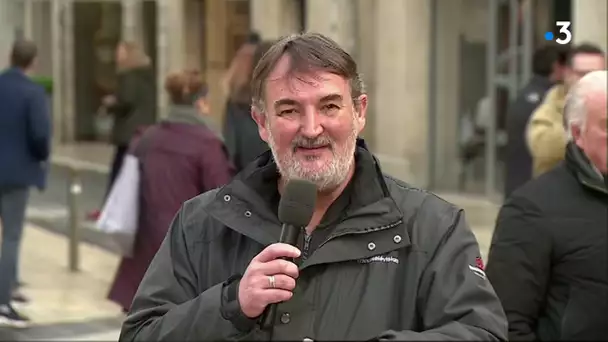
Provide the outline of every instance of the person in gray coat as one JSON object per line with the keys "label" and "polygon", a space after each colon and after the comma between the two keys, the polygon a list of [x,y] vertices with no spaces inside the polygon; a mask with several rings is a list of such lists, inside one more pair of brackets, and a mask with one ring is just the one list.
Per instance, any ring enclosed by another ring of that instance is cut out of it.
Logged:
{"label": "person in gray coat", "polygon": [[[270,150],[245,168],[231,183],[185,202],[175,217],[167,235],[141,283],[121,332],[120,341],[318,340],[427,341],[450,340],[507,341],[507,323],[503,309],[484,272],[478,244],[466,221],[462,210],[434,195],[383,174],[378,161],[357,136],[365,126],[368,100],[355,60],[336,43],[321,34],[306,33],[285,38],[272,46],[260,62],[253,76],[253,115],[263,140],[268,142]],[[305,179],[315,184],[318,190],[314,214],[309,224],[303,228],[297,247],[277,242],[282,229],[276,212],[286,181],[292,179]],[[276,317],[265,324],[267,306],[278,302]]]}
{"label": "person in gray coat", "polygon": [[[138,131],[155,123],[157,116],[156,76],[152,67],[150,59],[139,45],[131,42],[121,42],[116,49],[116,58],[118,73],[117,87],[116,92],[103,98],[102,103],[108,113],[113,116],[113,126],[111,134],[111,142],[115,146],[115,150],[106,191],[109,192],[119,172],[128,149],[129,143]],[[89,219],[96,220],[100,215],[99,209],[87,214]]]}
{"label": "person in gray coat", "polygon": [[110,187],[113,182],[121,166],[130,141],[138,129],[156,123],[156,82],[150,59],[138,44],[123,41],[117,48],[116,57],[118,68],[118,85],[116,94],[105,97],[102,101],[114,118],[114,123],[112,133],[112,143],[116,146],[116,150],[110,177]]}

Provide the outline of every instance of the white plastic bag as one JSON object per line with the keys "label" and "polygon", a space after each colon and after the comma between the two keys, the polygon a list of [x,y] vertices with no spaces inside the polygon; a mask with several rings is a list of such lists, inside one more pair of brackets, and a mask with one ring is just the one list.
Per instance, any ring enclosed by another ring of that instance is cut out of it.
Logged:
{"label": "white plastic bag", "polygon": [[97,229],[106,234],[111,238],[115,245],[117,252],[126,257],[131,257],[133,252],[133,247],[138,225],[140,190],[140,164],[138,158],[131,154],[127,154],[124,158],[123,164],[106,200],[96,225]]}

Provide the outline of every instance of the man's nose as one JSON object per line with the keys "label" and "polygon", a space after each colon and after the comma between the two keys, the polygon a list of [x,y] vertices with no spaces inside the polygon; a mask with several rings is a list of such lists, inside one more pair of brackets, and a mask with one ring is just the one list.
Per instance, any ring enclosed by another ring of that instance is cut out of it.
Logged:
{"label": "man's nose", "polygon": [[323,131],[323,127],[321,123],[320,117],[316,109],[307,109],[306,113],[302,116],[301,131],[302,135],[308,138],[314,138],[320,135]]}

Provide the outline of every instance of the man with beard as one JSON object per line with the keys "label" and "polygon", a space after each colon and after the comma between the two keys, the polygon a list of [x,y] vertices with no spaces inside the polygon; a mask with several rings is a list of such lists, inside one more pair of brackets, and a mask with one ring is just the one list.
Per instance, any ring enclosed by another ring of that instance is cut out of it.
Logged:
{"label": "man with beard", "polygon": [[[272,46],[257,65],[252,79],[253,101],[252,115],[271,151],[257,159],[224,187],[201,195],[185,203],[177,215],[165,240],[142,282],[121,332],[121,341],[142,340],[166,341],[209,340],[468,340],[506,341],[506,320],[500,304],[484,273],[477,242],[465,221],[463,212],[440,198],[382,174],[378,162],[357,137],[365,124],[368,99],[354,59],[332,40],[319,34],[306,33],[285,38]],[[282,225],[277,218],[278,204],[285,185],[290,179],[303,179],[314,183],[318,189],[315,210],[310,223],[304,228],[299,247],[278,243]],[[276,317],[268,327],[265,323],[266,307],[278,302]]]}

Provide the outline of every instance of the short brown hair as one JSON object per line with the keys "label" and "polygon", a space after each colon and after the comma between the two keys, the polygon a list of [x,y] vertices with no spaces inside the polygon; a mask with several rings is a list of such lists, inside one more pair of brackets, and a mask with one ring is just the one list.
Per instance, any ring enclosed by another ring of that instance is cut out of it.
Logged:
{"label": "short brown hair", "polygon": [[267,78],[281,58],[286,54],[291,58],[289,75],[310,73],[312,71],[324,71],[349,79],[353,100],[356,100],[360,95],[365,93],[364,83],[358,71],[357,65],[353,58],[333,40],[319,33],[305,33],[291,35],[281,39],[269,48],[259,61],[254,70],[251,84],[253,105],[263,111],[263,100]]}
{"label": "short brown hair", "polygon": [[23,69],[29,68],[32,64],[37,55],[37,48],[34,42],[26,40],[18,40],[13,44],[10,58],[11,66]]}
{"label": "short brown hair", "polygon": [[168,75],[165,81],[165,88],[173,104],[177,104],[188,105],[192,104],[196,97],[206,97],[208,90],[207,84],[202,79],[200,72],[197,70],[189,69],[178,72],[175,72]]}

